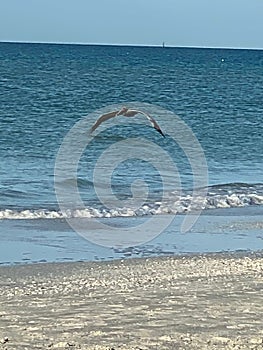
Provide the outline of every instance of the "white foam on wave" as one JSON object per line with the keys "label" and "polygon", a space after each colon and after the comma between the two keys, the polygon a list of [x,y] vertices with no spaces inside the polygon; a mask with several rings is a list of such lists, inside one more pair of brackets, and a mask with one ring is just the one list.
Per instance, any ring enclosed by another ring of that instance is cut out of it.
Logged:
{"label": "white foam on wave", "polygon": [[3,209],[5,210],[0,210],[0,219],[52,219],[63,218],[63,216],[62,212],[57,211],[41,210],[20,210]]}
{"label": "white foam on wave", "polygon": [[212,209],[221,208],[227,208],[242,207],[250,205],[262,205],[263,203],[263,195],[255,194],[233,194],[229,195],[216,195],[210,196],[206,198],[206,209],[207,209],[214,208]]}
{"label": "white foam on wave", "polygon": [[90,208],[61,211],[40,209],[36,210],[18,210],[6,209],[0,210],[0,219],[52,219],[75,218],[102,218],[125,217],[130,217],[152,215],[173,214],[189,212],[200,208],[205,209],[229,208],[242,207],[252,205],[263,205],[263,195],[254,193],[246,194],[232,194],[219,195],[219,194],[208,195],[204,201],[201,197],[195,199],[194,204],[192,202],[192,197],[188,195],[174,201],[170,200],[166,202],[157,202],[150,204],[146,204],[138,209],[128,208],[103,209]]}

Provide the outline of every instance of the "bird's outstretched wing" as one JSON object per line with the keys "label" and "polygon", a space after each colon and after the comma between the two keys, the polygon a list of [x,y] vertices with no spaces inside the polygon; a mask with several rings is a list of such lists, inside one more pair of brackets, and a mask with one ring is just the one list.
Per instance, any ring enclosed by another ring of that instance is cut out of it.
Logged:
{"label": "bird's outstretched wing", "polygon": [[164,133],[163,132],[158,124],[154,118],[148,114],[144,113],[141,114],[144,114],[151,123],[156,130],[164,137],[165,137]]}
{"label": "bird's outstretched wing", "polygon": [[123,114],[126,116],[131,116],[131,117],[137,114],[141,114],[145,116],[151,123],[154,128],[164,137],[166,137],[165,136],[160,127],[154,118],[150,115],[142,111],[138,110],[131,110],[133,109],[129,110],[125,113]]}
{"label": "bird's outstretched wing", "polygon": [[100,124],[107,120],[115,117],[119,112],[120,111],[111,111],[113,112],[109,112],[100,116],[97,120],[93,125],[90,130],[90,134],[91,133],[97,129]]}

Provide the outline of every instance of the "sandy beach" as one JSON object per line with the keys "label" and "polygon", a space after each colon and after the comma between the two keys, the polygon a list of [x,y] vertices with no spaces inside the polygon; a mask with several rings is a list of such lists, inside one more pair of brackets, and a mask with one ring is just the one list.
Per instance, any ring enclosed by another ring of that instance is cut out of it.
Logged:
{"label": "sandy beach", "polygon": [[263,349],[263,256],[260,252],[252,254],[214,254],[193,256],[119,260],[108,262],[90,262],[42,264],[0,267],[0,349],[143,349]]}

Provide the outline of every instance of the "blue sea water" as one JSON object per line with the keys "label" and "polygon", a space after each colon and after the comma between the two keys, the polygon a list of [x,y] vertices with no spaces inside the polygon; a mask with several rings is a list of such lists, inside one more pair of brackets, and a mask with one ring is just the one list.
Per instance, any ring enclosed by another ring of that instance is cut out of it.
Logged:
{"label": "blue sea water", "polygon": [[[37,234],[44,237],[55,250],[51,255],[44,249],[40,255],[30,250],[38,251],[35,245],[30,246],[28,254],[33,254],[30,261],[38,261],[47,256],[46,260],[56,261],[60,255],[59,250],[55,248],[59,233],[64,232],[62,241],[66,242],[73,233],[65,223],[55,195],[54,172],[57,154],[64,138],[72,127],[85,116],[110,105],[124,105],[134,101],[157,106],[174,113],[190,127],[202,147],[208,167],[208,194],[204,205],[205,213],[210,218],[212,209],[215,216],[231,216],[234,208],[249,208],[251,214],[257,217],[251,224],[258,241],[251,248],[247,242],[245,246],[233,245],[228,249],[262,249],[262,230],[261,219],[263,204],[263,50],[249,50],[106,46],[6,43],[0,43],[0,160],[0,222],[1,262],[23,261],[24,247],[18,254],[14,254],[14,247],[26,242],[33,242],[42,247],[43,243]],[[145,127],[126,123],[124,119],[121,124],[108,129],[97,136],[91,152],[83,153],[76,178],[69,177],[63,185],[69,190],[76,180],[87,209],[84,216],[112,218],[122,217],[129,226],[136,218],[141,221],[141,216],[180,213],[192,210],[189,204],[193,182],[191,168],[180,149],[167,137],[163,138],[145,121]],[[169,199],[161,204],[163,187],[161,179],[156,168],[146,162],[130,160],[121,163],[112,177],[111,189],[119,199],[126,199],[131,197],[131,183],[139,178],[147,182],[150,193],[142,211],[116,208],[107,210],[96,195],[91,170],[86,167],[87,162],[95,165],[99,153],[111,145],[127,137],[144,137],[170,152],[179,170],[182,189],[180,202],[172,195],[177,190],[169,187]],[[119,256],[116,252],[92,246],[80,253],[77,247],[72,259]],[[163,250],[170,252],[206,251],[210,249],[188,247],[177,250],[167,243],[166,249],[159,248],[165,240],[160,239],[150,250],[157,254]],[[155,116],[166,135],[171,130],[180,130],[174,119]],[[66,259],[72,246],[72,239],[61,254]],[[207,231],[203,235],[209,241],[212,228],[205,224]],[[77,246],[83,245],[82,238],[73,236]],[[236,225],[240,234],[248,222],[241,226]],[[73,214],[81,218],[84,212],[78,211]],[[7,246],[11,247],[7,256],[3,256]],[[240,211],[240,217],[244,217],[244,211]],[[217,224],[218,232],[223,230]],[[174,231],[170,228],[170,236]]]}

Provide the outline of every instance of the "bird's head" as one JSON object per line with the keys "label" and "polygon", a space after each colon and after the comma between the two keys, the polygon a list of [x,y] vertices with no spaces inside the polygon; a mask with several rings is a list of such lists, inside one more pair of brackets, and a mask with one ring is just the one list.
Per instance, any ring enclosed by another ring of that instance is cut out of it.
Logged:
{"label": "bird's head", "polygon": [[122,107],[118,113],[117,112],[116,116],[120,115],[124,115],[128,110],[128,108],[124,106],[125,107]]}

